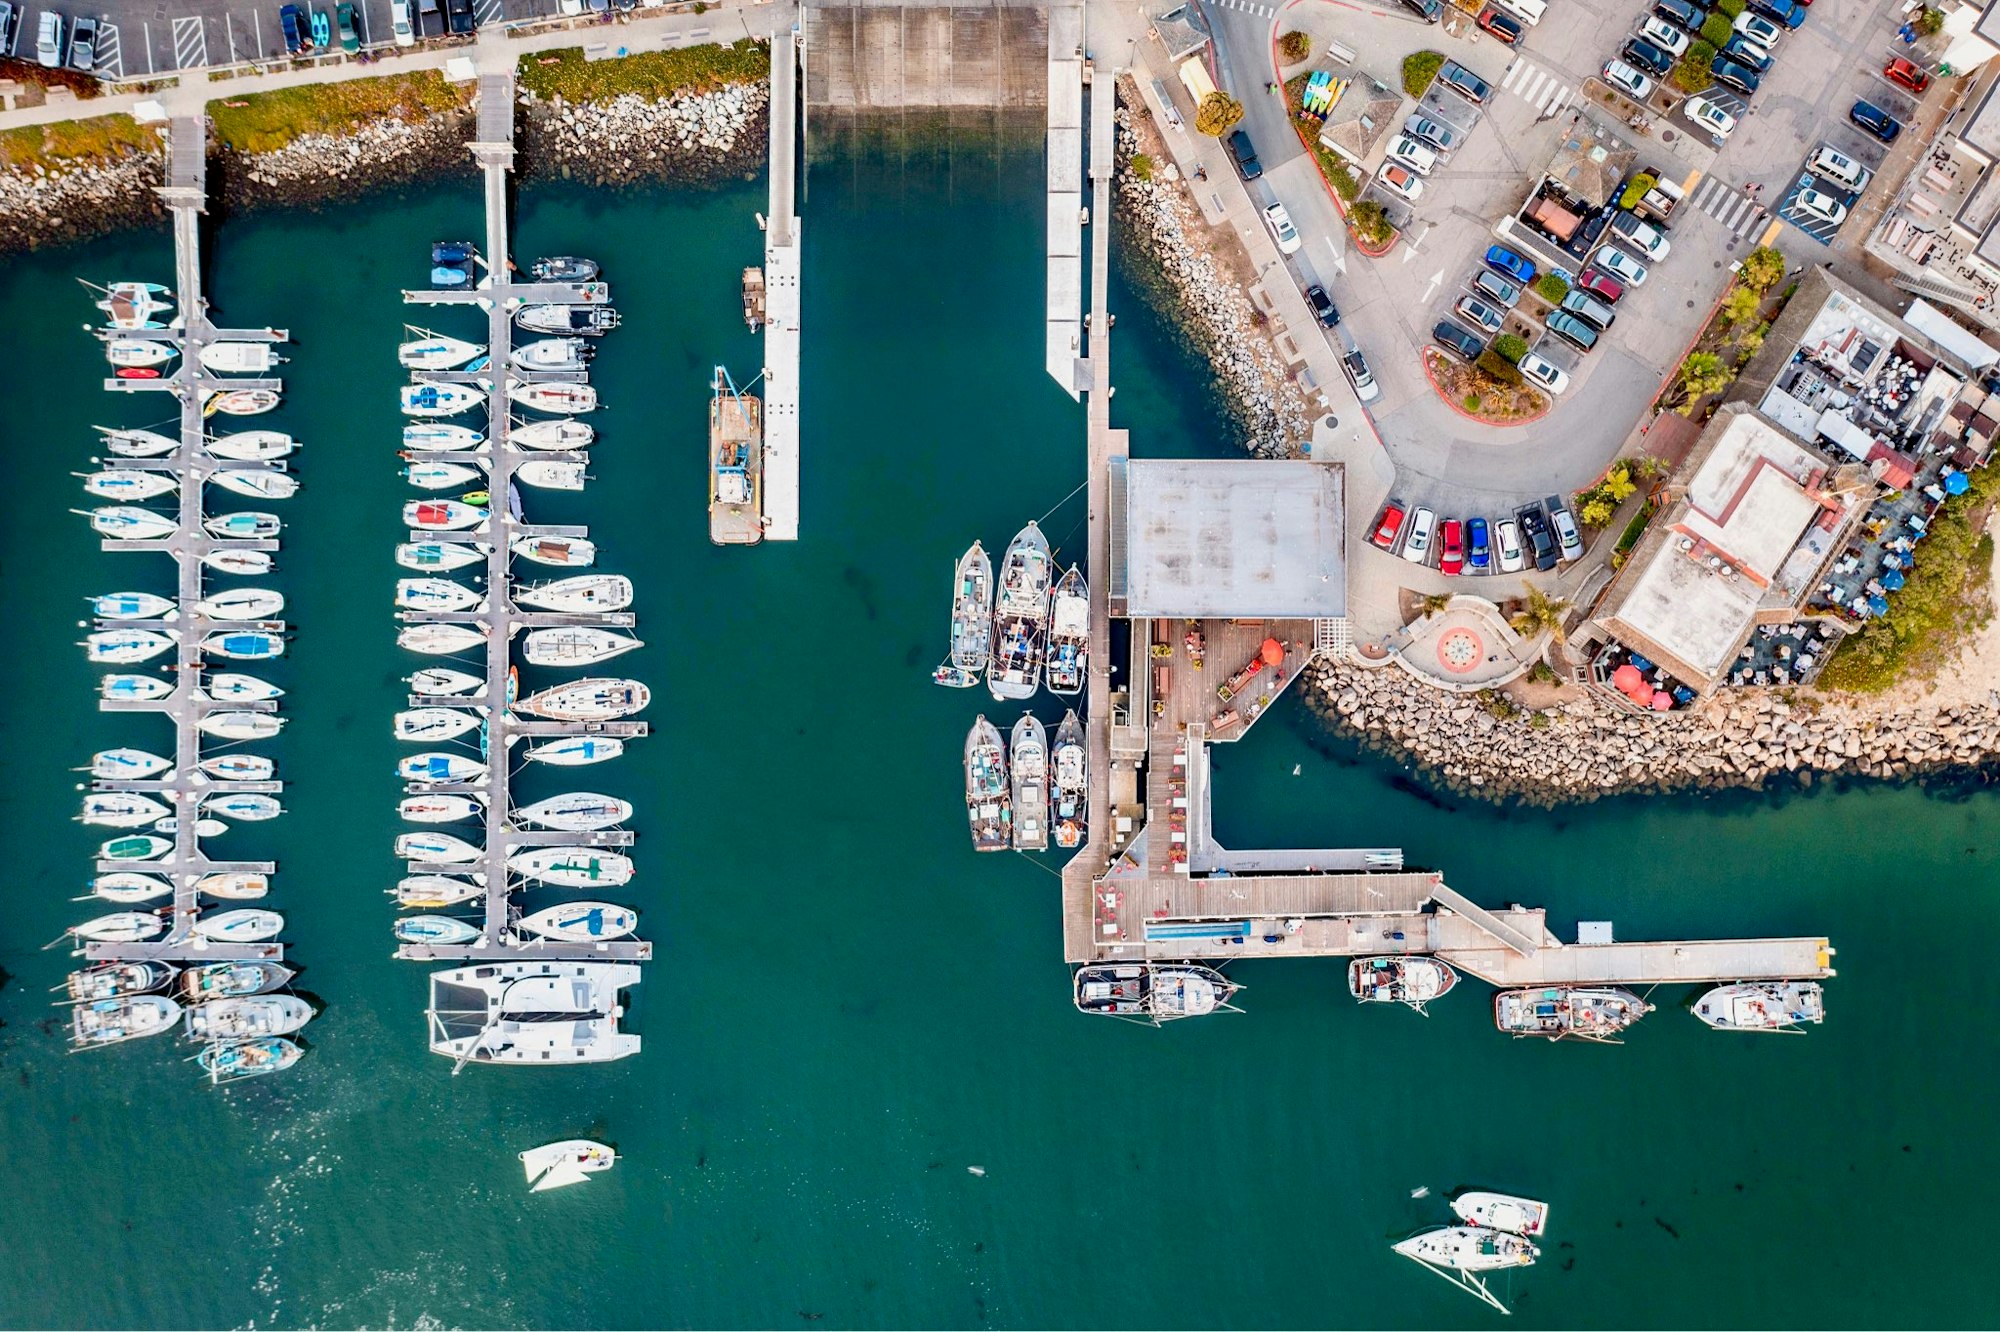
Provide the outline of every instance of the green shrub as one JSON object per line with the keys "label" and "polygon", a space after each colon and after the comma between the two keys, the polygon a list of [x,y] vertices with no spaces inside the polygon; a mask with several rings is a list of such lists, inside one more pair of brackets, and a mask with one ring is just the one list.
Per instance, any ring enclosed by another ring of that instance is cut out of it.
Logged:
{"label": "green shrub", "polygon": [[1152,181],[1154,173],[1154,163],[1152,158],[1145,154],[1134,154],[1130,160],[1130,168],[1134,176],[1143,181]]}
{"label": "green shrub", "polygon": [[1522,375],[1513,362],[1499,354],[1493,347],[1488,347],[1476,360],[1474,367],[1492,379],[1503,384],[1516,385],[1522,382]]}
{"label": "green shrub", "polygon": [[1670,71],[1669,80],[1677,90],[1690,94],[1702,92],[1713,85],[1714,80],[1709,67],[1717,49],[1705,40],[1696,40]]}
{"label": "green shrub", "polygon": [[1229,131],[1243,118],[1244,110],[1241,103],[1218,90],[1208,93],[1197,111],[1195,126],[1198,132],[1218,138]]}
{"label": "green shrub", "polygon": [[1739,281],[1759,292],[1767,291],[1786,275],[1788,261],[1782,253],[1773,247],[1765,246],[1752,251],[1742,262],[1738,274]]}
{"label": "green shrub", "polygon": [[1569,292],[1569,286],[1562,278],[1552,273],[1545,273],[1538,277],[1532,287],[1536,293],[1551,304],[1559,304]]}
{"label": "green shrub", "polygon": [[1718,50],[1732,39],[1734,32],[1731,20],[1720,13],[1711,13],[1702,23],[1699,33],[1700,38]]}
{"label": "green shrub", "polygon": [[1746,0],[1719,0],[1715,8],[1732,22],[1744,12],[1746,7]]}
{"label": "green shrub", "polygon": [[1402,64],[1402,81],[1405,92],[1413,98],[1420,98],[1429,87],[1444,62],[1443,54],[1432,51],[1419,51],[1405,58]]}
{"label": "green shrub", "polygon": [[1305,61],[1311,55],[1312,45],[1310,36],[1303,32],[1295,30],[1284,33],[1279,40],[1279,49],[1286,63],[1296,64]]}
{"label": "green shrub", "polygon": [[1654,175],[1642,172],[1633,176],[1624,189],[1618,207],[1629,210],[1649,191],[1657,185],[1659,179]]}
{"label": "green shrub", "polygon": [[1370,245],[1380,246],[1393,239],[1395,233],[1383,206],[1371,200],[1363,200],[1353,204],[1349,211],[1349,220],[1359,238]]}
{"label": "green shrub", "polygon": [[1476,414],[1481,408],[1483,399],[1477,393],[1468,393],[1461,402],[1466,411]]}
{"label": "green shrub", "polygon": [[1509,333],[1502,333],[1493,342],[1491,349],[1511,365],[1517,365],[1530,349],[1525,339],[1517,335]]}
{"label": "green shrub", "polygon": [[520,88],[545,99],[559,95],[570,104],[606,102],[628,93],[655,99],[667,98],[684,91],[704,91],[732,84],[766,80],[769,76],[769,43],[744,43],[733,45],[702,45],[662,51],[641,52],[609,60],[587,60],[581,47],[525,54],[518,63]]}
{"label": "green shrub", "polygon": [[1360,196],[1361,183],[1349,166],[1329,152],[1321,149],[1322,158],[1332,158],[1330,162],[1323,163],[1324,174],[1343,202],[1352,203]]}
{"label": "green shrub", "polygon": [[1922,10],[1913,21],[1913,25],[1918,33],[1924,36],[1935,36],[1944,26],[1945,17],[1941,10],[1929,7]]}

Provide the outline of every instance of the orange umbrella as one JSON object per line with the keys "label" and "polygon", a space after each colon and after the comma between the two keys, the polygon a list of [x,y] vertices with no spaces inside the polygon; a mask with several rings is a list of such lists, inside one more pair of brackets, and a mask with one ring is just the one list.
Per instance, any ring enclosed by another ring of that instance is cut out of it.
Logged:
{"label": "orange umbrella", "polygon": [[1633,665],[1627,663],[1616,668],[1612,675],[1612,682],[1615,688],[1622,692],[1629,694],[1643,681],[1643,674]]}
{"label": "orange umbrella", "polygon": [[1275,666],[1281,663],[1284,657],[1284,649],[1282,644],[1274,638],[1267,638],[1262,645],[1261,652],[1261,660],[1266,664]]}

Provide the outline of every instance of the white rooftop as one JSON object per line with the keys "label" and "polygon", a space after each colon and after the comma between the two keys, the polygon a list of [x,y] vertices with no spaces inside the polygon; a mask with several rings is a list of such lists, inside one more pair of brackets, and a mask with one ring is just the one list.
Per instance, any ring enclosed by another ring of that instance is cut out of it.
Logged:
{"label": "white rooftop", "polygon": [[1241,460],[1134,460],[1127,465],[1124,521],[1126,609],[1133,617],[1225,618],[1340,618],[1346,616],[1344,474],[1338,466],[1305,461]]}

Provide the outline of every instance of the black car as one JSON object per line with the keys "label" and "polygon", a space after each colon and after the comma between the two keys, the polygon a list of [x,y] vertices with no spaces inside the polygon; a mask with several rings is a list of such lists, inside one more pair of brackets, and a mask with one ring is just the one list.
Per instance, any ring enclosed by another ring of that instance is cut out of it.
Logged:
{"label": "black car", "polygon": [[443,35],[446,31],[445,20],[441,0],[416,0],[417,10],[416,20],[417,36],[424,38]]}
{"label": "black car", "polygon": [[1760,75],[1767,72],[1773,58],[1740,34],[1722,48],[1721,54],[1748,66]]}
{"label": "black car", "polygon": [[1555,543],[1540,505],[1529,505],[1517,511],[1516,518],[1538,570],[1547,571],[1554,569],[1558,563]]}
{"label": "black car", "polygon": [[1691,33],[1697,32],[1706,16],[1706,11],[1684,0],[1657,0],[1651,12]]}
{"label": "black car", "polygon": [[1442,348],[1468,362],[1477,360],[1485,349],[1485,344],[1478,337],[1462,326],[1450,320],[1441,320],[1434,326],[1433,337]]}
{"label": "black car", "polygon": [[1227,143],[1240,175],[1247,181],[1256,179],[1262,175],[1262,168],[1251,140],[1245,130],[1237,129],[1228,136]]}
{"label": "black car", "polygon": [[1475,104],[1482,104],[1491,93],[1490,85],[1456,62],[1447,60],[1441,67],[1437,76],[1438,81]]}
{"label": "black car", "polygon": [[1673,67],[1674,57],[1653,43],[1635,37],[1622,48],[1623,57],[1637,67],[1657,78],[1664,77]]}
{"label": "black car", "polygon": [[473,0],[446,0],[450,30],[454,35],[473,35],[476,26],[474,13]]}
{"label": "black car", "polygon": [[1340,314],[1336,306],[1322,287],[1316,284],[1306,286],[1305,294],[1319,322],[1325,327],[1336,327],[1340,321]]}
{"label": "black car", "polygon": [[1864,100],[1855,102],[1848,114],[1850,121],[1868,132],[1884,144],[1893,143],[1901,131],[1901,124],[1882,109]]}
{"label": "black car", "polygon": [[1444,10],[1443,0],[1401,0],[1405,6],[1428,23],[1435,24],[1441,21]]}
{"label": "black car", "polygon": [[99,21],[93,17],[84,16],[74,19],[68,60],[71,69],[87,73],[93,70],[97,59],[96,46],[99,35]]}
{"label": "black car", "polygon": [[1718,54],[1710,63],[1710,73],[1719,82],[1747,96],[1753,95],[1760,85],[1759,74],[1728,56]]}

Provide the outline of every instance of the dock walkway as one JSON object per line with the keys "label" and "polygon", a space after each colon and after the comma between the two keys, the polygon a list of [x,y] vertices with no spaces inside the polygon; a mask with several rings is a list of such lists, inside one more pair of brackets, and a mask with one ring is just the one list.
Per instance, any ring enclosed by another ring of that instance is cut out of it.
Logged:
{"label": "dock walkway", "polygon": [[770,68],[769,147],[770,209],[766,222],[764,274],[765,288],[762,497],[765,540],[798,541],[800,526],[801,423],[802,223],[795,206],[799,125],[798,77],[801,31],[797,25],[773,35]]}

